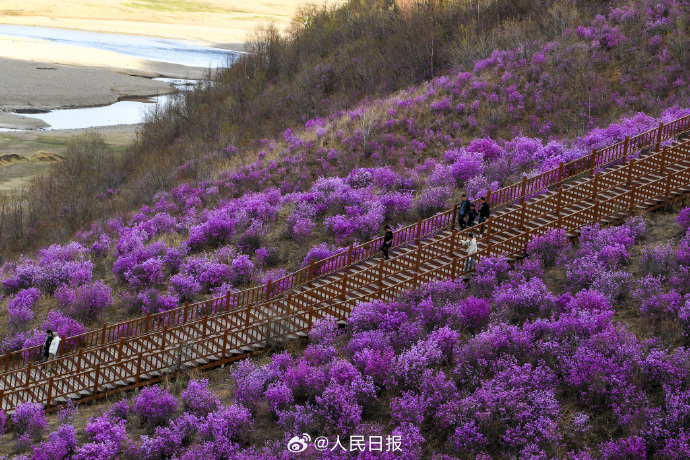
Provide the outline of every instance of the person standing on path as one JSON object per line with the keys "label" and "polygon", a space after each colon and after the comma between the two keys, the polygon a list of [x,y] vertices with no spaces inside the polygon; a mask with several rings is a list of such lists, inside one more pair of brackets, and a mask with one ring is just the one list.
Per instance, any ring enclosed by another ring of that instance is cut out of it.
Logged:
{"label": "person standing on path", "polygon": [[49,372],[53,372],[54,367],[54,363],[51,363],[55,360],[58,350],[61,339],[59,336],[57,331],[53,331],[53,338],[50,344],[49,349],[49,361],[51,362],[49,367]]}
{"label": "person standing on path", "polygon": [[458,216],[459,226],[461,230],[466,228],[466,220],[467,213],[470,209],[469,205],[470,203],[467,198],[466,194],[463,193],[461,197],[461,203],[459,212]]}
{"label": "person standing on path", "polygon": [[[479,220],[477,221],[481,224],[485,221],[489,219],[490,215],[490,206],[483,195],[480,199]],[[485,225],[481,225],[480,228],[480,237],[483,237],[484,229]]]}
{"label": "person standing on path", "polygon": [[475,225],[475,220],[478,214],[476,210],[475,204],[471,203],[470,208],[466,215],[467,217],[467,221],[466,223],[467,227],[471,227]]}
{"label": "person standing on path", "polygon": [[53,334],[51,329],[47,329],[46,334],[47,334],[44,346],[43,358],[43,362],[47,362],[49,357],[49,350],[51,343],[53,339]]}
{"label": "person standing on path", "polygon": [[470,271],[473,267],[474,255],[477,251],[477,242],[472,231],[468,233],[469,238],[460,242],[466,246],[467,246],[467,253],[468,257],[466,259],[464,268],[464,272]]}
{"label": "person standing on path", "polygon": [[380,251],[383,253],[385,260],[389,260],[389,250],[392,246],[393,234],[390,225],[385,225],[384,229],[385,229],[384,241],[383,242]]}

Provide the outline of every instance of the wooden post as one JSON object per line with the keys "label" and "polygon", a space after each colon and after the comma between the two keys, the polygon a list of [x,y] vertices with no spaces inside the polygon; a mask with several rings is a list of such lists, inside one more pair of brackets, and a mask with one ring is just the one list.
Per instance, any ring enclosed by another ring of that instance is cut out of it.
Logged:
{"label": "wooden post", "polygon": [[564,169],[564,163],[561,161],[559,164],[558,179],[557,183],[560,184],[564,179],[563,175]]}
{"label": "wooden post", "polygon": [[2,389],[0,389],[0,408],[2,408],[2,404],[4,397],[4,390]]}
{"label": "wooden post", "polygon": [[249,327],[250,322],[251,304],[247,305],[246,314],[245,327]]}
{"label": "wooden post", "polygon": [[596,161],[597,149],[593,149],[591,156],[590,167],[590,173],[589,177],[592,178],[594,170],[596,165]]}
{"label": "wooden post", "polygon": [[310,260],[309,271],[309,276],[308,280],[310,281],[313,279],[314,273],[314,264],[315,264],[313,259]]}
{"label": "wooden post", "polygon": [[520,221],[520,228],[523,229],[524,229],[525,212],[526,204],[524,201],[521,206]]}
{"label": "wooden post", "polygon": [[[98,390],[98,380],[99,382],[101,364],[99,362],[96,367],[95,374],[94,384],[93,389],[93,395],[95,396]],[[139,376],[137,376],[137,384],[139,381]],[[140,372],[136,373],[139,374],[139,373]]]}
{"label": "wooden post", "polygon": [[493,220],[492,218],[489,218],[486,225],[487,225],[487,244],[490,244],[491,238],[491,232]]}
{"label": "wooden post", "polygon": [[629,187],[631,186],[632,178],[634,163],[634,159],[631,159],[628,165],[628,170],[626,186]]}
{"label": "wooden post", "polygon": [[656,147],[655,149],[657,152],[660,148],[660,146],[662,138],[662,134],[663,126],[664,126],[663,122],[660,122],[659,125],[657,135]]}
{"label": "wooden post", "polygon": [[558,221],[558,228],[562,228],[561,208],[562,198],[562,187],[559,187],[557,201],[557,206],[556,213]]}
{"label": "wooden post", "polygon": [[487,253],[487,257],[490,257],[492,253],[492,246],[494,246],[490,243],[487,243],[487,250],[486,248]]}
{"label": "wooden post", "polygon": [[521,192],[520,202],[522,205],[525,201],[526,191],[527,175],[523,176]]}
{"label": "wooden post", "polygon": [[419,245],[420,243],[421,231],[422,221],[421,216],[418,220],[418,222],[416,232],[416,244]]}
{"label": "wooden post", "polygon": [[313,306],[310,305],[308,315],[308,330],[311,330],[313,323]]}
{"label": "wooden post", "polygon": [[183,322],[186,323],[188,319],[188,312],[189,302],[185,302],[183,318]]}
{"label": "wooden post", "polygon": [[118,361],[122,360],[122,352],[124,344],[124,339],[125,338],[121,337],[119,342],[118,357]]}
{"label": "wooden post", "polygon": [[7,371],[9,369],[10,355],[11,352],[8,350],[5,356],[5,371]]}
{"label": "wooden post", "polygon": [[[141,352],[138,353],[137,367],[136,384],[140,383],[141,371],[142,352]],[[98,366],[97,369],[98,371]]]}
{"label": "wooden post", "polygon": [[224,334],[223,339],[223,347],[222,352],[221,359],[224,359],[226,355],[227,351],[227,347],[228,335],[227,330]]}
{"label": "wooden post", "polygon": [[594,175],[593,188],[592,200],[596,200],[598,191],[598,185],[600,173],[598,173]]}
{"label": "wooden post", "polygon": [[453,232],[455,228],[455,222],[458,213],[457,204],[454,204],[449,226],[449,231]]}
{"label": "wooden post", "polygon": [[450,236],[450,245],[449,256],[452,257],[454,256],[455,244],[455,240],[457,236],[457,232],[454,230],[453,230]]}
{"label": "wooden post", "polygon": [[28,386],[30,382],[30,376],[32,368],[32,362],[29,362],[27,370],[25,382],[25,386]]}
{"label": "wooden post", "polygon": [[150,318],[151,314],[150,311],[148,311],[146,317],[145,328],[145,332],[147,333],[149,332],[150,324]]}
{"label": "wooden post", "polygon": [[266,300],[270,299],[271,297],[271,292],[272,284],[271,280],[268,280],[267,284],[266,293]]}
{"label": "wooden post", "polygon": [[524,236],[524,241],[523,254],[526,255],[527,253],[527,248],[530,234],[529,231],[525,231]]}
{"label": "wooden post", "polygon": [[344,273],[342,280],[341,296],[341,300],[345,300],[346,295],[347,279],[347,273]]}
{"label": "wooden post", "polygon": [[352,263],[353,245],[354,244],[350,244],[349,247],[348,251],[348,255],[347,266],[349,267]]}
{"label": "wooden post", "polygon": [[106,337],[106,333],[107,325],[105,324],[103,324],[102,331],[101,343],[103,344],[107,341],[105,339]]}
{"label": "wooden post", "polygon": [[168,324],[164,325],[161,338],[161,350],[164,350],[166,346],[167,329],[167,325]]}
{"label": "wooden post", "polygon": [[492,190],[490,189],[487,190],[486,198],[486,202],[491,206],[491,200]]}
{"label": "wooden post", "polygon": [[379,269],[378,280],[378,285],[381,286],[382,286],[383,282],[383,275],[384,259],[380,259]]}
{"label": "wooden post", "polygon": [[667,153],[667,146],[664,146],[661,155],[661,166],[659,172],[661,174],[663,174],[665,169]]}
{"label": "wooden post", "polygon": [[291,313],[291,309],[292,297],[293,295],[291,291],[288,295],[286,307],[286,315],[290,315]]}
{"label": "wooden post", "polygon": [[[76,372],[80,372],[81,370],[81,364],[83,352],[83,349],[80,348],[78,352],[77,361],[77,365]],[[123,340],[122,338],[121,340]]]}
{"label": "wooden post", "polygon": [[[419,271],[421,256],[421,245],[418,245],[417,248],[416,260],[415,264],[416,266],[415,270],[418,271]],[[383,264],[381,264],[381,269],[383,266]]]}
{"label": "wooden post", "polygon": [[597,221],[599,220],[599,200],[596,200],[594,206],[594,220]]}
{"label": "wooden post", "polygon": [[669,171],[667,175],[666,187],[665,196],[667,202],[671,197],[670,195],[671,181],[671,177],[672,173]]}
{"label": "wooden post", "polygon": [[226,306],[226,311],[229,311],[231,307],[230,304],[231,295],[231,291],[229,290],[226,294],[225,300]]}
{"label": "wooden post", "polygon": [[622,164],[624,165],[626,164],[629,147],[629,136],[625,136],[624,148],[622,160]]}
{"label": "wooden post", "polygon": [[49,383],[48,387],[47,398],[46,408],[50,408],[52,395],[54,383],[54,378],[52,375],[49,379]]}
{"label": "wooden post", "polygon": [[633,214],[635,197],[636,191],[636,187],[633,187],[633,188],[630,193],[630,198],[629,215],[632,216]]}
{"label": "wooden post", "polygon": [[456,277],[457,269],[457,258],[455,257],[454,256],[452,260],[451,278],[453,281]]}

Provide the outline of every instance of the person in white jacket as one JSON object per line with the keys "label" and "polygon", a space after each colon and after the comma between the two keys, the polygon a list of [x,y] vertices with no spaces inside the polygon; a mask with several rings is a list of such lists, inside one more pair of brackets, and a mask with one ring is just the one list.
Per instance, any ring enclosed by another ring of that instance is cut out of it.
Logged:
{"label": "person in white jacket", "polygon": [[466,246],[467,246],[467,255],[469,256],[466,260],[464,270],[464,272],[468,272],[473,268],[474,256],[473,256],[477,251],[477,242],[474,236],[474,232],[468,233],[469,239],[460,242]]}
{"label": "person in white jacket", "polygon": [[[61,339],[59,336],[57,331],[53,331],[53,339],[50,343],[49,350],[49,354],[48,361],[53,361],[56,357]],[[51,363],[48,369],[51,373],[54,367],[54,363]]]}

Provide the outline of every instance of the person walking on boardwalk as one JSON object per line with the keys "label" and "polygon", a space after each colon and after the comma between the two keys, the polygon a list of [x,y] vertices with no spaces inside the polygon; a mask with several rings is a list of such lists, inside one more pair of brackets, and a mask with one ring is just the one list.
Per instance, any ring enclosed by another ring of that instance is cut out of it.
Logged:
{"label": "person walking on boardwalk", "polygon": [[469,208],[470,203],[467,198],[466,194],[463,193],[461,197],[461,203],[458,218],[460,230],[466,228],[466,220],[467,212],[469,211],[470,207]]}
{"label": "person walking on boardwalk", "polygon": [[57,331],[53,331],[53,338],[50,344],[49,349],[49,361],[51,361],[48,371],[52,373],[54,369],[54,364],[52,362],[56,357],[61,339],[59,336]]}
{"label": "person walking on boardwalk", "polygon": [[[479,218],[478,222],[481,224],[490,218],[490,206],[483,195],[480,199]],[[480,237],[483,237],[484,229],[485,225],[480,225]]]}
{"label": "person walking on boardwalk", "polygon": [[380,250],[383,254],[385,260],[390,260],[389,254],[389,250],[392,246],[393,234],[390,225],[385,225],[384,229],[385,229],[384,241],[383,242]]}
{"label": "person walking on boardwalk", "polygon": [[462,241],[461,240],[461,244],[467,246],[467,256],[464,268],[464,272],[470,271],[473,267],[474,255],[477,251],[477,242],[472,231],[468,233],[469,238]]}
{"label": "person walking on boardwalk", "polygon": [[475,225],[475,220],[478,214],[475,204],[471,203],[470,208],[466,215],[467,219],[466,223],[467,227],[471,227]]}
{"label": "person walking on boardwalk", "polygon": [[44,362],[48,361],[49,355],[49,350],[51,343],[53,339],[53,334],[51,329],[47,329],[46,334],[47,334],[44,346],[43,356],[43,360]]}

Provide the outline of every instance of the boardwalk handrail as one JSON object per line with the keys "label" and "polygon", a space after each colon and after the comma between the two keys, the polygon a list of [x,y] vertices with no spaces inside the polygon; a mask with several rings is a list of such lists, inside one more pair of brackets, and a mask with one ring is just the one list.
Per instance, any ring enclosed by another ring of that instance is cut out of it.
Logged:
{"label": "boardwalk handrail", "polygon": [[[342,278],[342,296],[329,303],[318,302],[301,308],[282,308],[283,313],[267,319],[256,315],[252,321],[250,309],[229,311],[223,315],[227,321],[209,322],[209,314],[189,322],[151,331],[131,340],[150,346],[149,351],[140,352],[135,356],[122,357],[121,350],[100,356],[101,361],[82,369],[82,357],[56,362],[67,372],[59,377],[46,376],[31,382],[32,368],[28,368],[23,379],[21,373],[14,376],[14,387],[0,392],[0,406],[9,411],[25,400],[49,404],[56,398],[66,398],[88,391],[94,398],[101,392],[122,384],[128,388],[142,384],[144,380],[154,381],[183,363],[198,364],[198,359],[205,359],[208,366],[231,361],[241,355],[225,356],[229,350],[239,350],[299,331],[308,331],[315,320],[327,314],[343,319],[356,303],[376,299],[389,299],[403,291],[435,279],[456,277],[472,271],[477,261],[494,254],[513,254],[522,252],[532,238],[552,228],[564,228],[571,230],[599,221],[604,217],[632,214],[638,203],[653,199],[669,199],[673,193],[687,191],[690,179],[690,140],[648,156],[633,164],[597,175],[594,179],[570,186],[572,196],[581,199],[574,211],[549,221],[537,227],[520,231],[516,235],[482,249],[472,256],[474,261],[465,266],[470,256],[456,257],[454,251],[459,232],[454,232],[448,237],[418,245],[415,256],[402,257],[398,264],[378,264],[378,276],[369,276],[369,280],[378,280],[378,289],[346,300],[345,294],[349,288],[347,276]],[[562,199],[562,191],[547,198],[524,203],[519,209],[510,212],[514,223],[517,215],[523,216],[533,208],[540,216],[551,201]],[[452,254],[451,261],[427,268],[420,267],[419,258],[424,250],[441,262],[440,254]],[[614,196],[600,201],[596,200],[596,185],[607,178],[615,179],[608,191],[615,192]],[[382,280],[400,272],[400,264],[414,276],[383,288]],[[178,347],[180,336],[174,336],[184,330],[195,332],[197,337],[185,343],[185,353]],[[617,186],[628,178],[627,187]],[[282,300],[273,299],[277,306]],[[416,255],[417,263],[410,263]]]}
{"label": "boardwalk handrail", "polygon": [[[320,277],[326,276],[372,257],[378,253],[382,241],[380,237],[364,243],[350,246],[342,252],[316,262],[272,282],[192,304],[110,325],[104,324],[102,328],[66,338],[61,343],[61,354],[107,343],[117,343],[121,338],[145,334],[152,330],[175,324],[182,324],[205,315],[238,309],[248,305],[255,305],[281,295]],[[571,179],[607,166],[619,161],[625,162],[637,152],[654,145],[657,151],[661,143],[690,130],[690,114],[666,124],[660,123],[658,127],[599,150],[594,149],[592,153],[532,177],[493,192],[487,191],[487,199],[493,208],[509,203],[524,202],[525,198]],[[406,245],[447,228],[454,223],[457,209],[453,208],[395,231],[393,247]],[[43,345],[7,352],[4,357],[0,357],[0,369],[7,371],[41,359],[43,352]]]}

